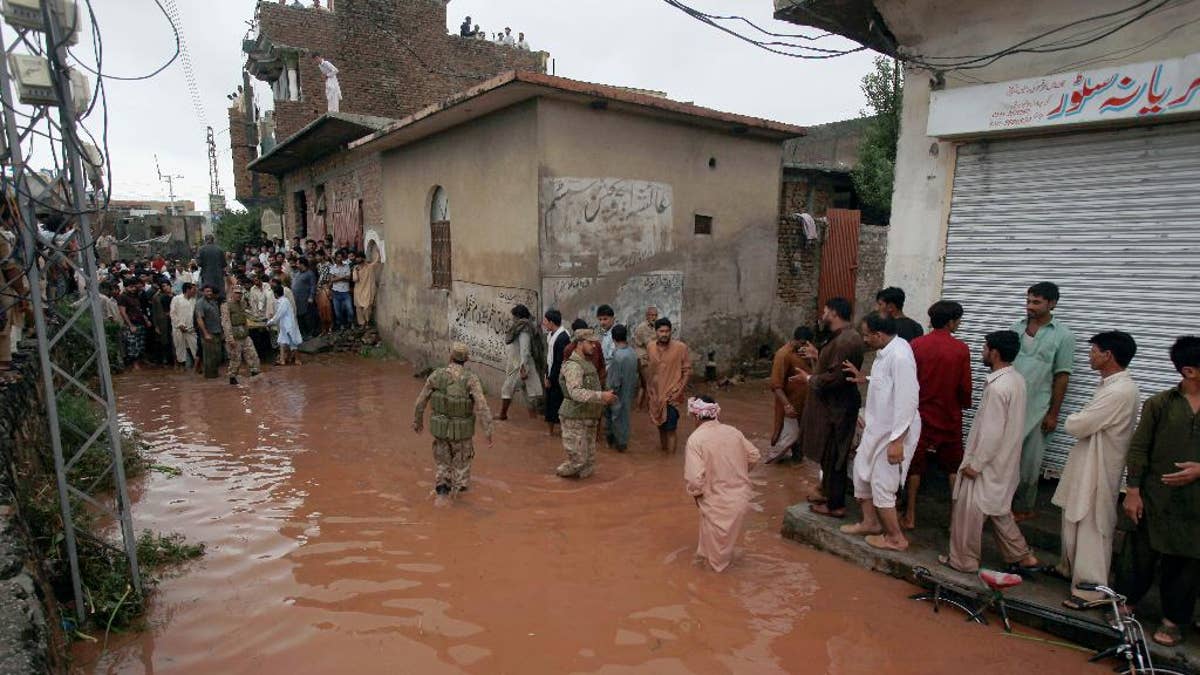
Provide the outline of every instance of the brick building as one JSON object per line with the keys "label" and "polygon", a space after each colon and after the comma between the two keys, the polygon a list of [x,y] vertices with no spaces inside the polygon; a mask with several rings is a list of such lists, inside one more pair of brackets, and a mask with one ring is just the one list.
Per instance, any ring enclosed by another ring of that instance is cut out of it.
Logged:
{"label": "brick building", "polygon": [[[249,89],[251,77],[269,83],[273,91],[274,137],[282,142],[325,113],[324,80],[311,56],[318,52],[337,66],[343,97],[339,110],[344,113],[385,118],[400,118],[513,68],[543,73],[549,55],[447,34],[445,0],[339,0],[332,10],[259,2],[256,12],[256,34],[242,41],[247,58],[244,86]],[[244,167],[260,155],[259,114],[252,104],[243,103],[229,108],[236,198],[247,206],[278,204],[277,186],[270,177],[250,174]]]}

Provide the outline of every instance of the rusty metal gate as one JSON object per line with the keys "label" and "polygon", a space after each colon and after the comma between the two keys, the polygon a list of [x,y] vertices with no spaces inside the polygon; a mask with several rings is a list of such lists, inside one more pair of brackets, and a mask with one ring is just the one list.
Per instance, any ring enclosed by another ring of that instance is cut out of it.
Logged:
{"label": "rusty metal gate", "polygon": [[853,303],[856,295],[856,286],[858,265],[859,237],[861,222],[861,212],[857,210],[839,209],[829,208],[826,214],[828,225],[821,254],[818,290],[818,316],[828,298],[843,297]]}

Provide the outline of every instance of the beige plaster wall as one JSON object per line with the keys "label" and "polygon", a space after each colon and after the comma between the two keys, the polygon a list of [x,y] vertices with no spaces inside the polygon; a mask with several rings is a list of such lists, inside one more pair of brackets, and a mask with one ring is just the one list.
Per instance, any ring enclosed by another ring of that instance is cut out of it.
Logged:
{"label": "beige plaster wall", "polygon": [[[610,110],[600,110],[542,98],[538,105],[541,179],[584,178],[613,178],[667,185],[671,199],[670,235],[655,253],[617,270],[597,270],[585,256],[579,269],[567,273],[551,264],[543,234],[543,273],[549,276],[568,274],[597,279],[595,283],[560,303],[564,315],[587,314],[599,303],[613,303],[619,320],[645,309],[621,286],[632,277],[666,271],[682,272],[682,296],[680,337],[689,343],[696,359],[713,350],[722,367],[791,330],[797,318],[782,315],[775,303],[776,234],[781,177],[781,142],[754,138]],[[694,235],[694,216],[697,212],[713,216],[713,235]],[[616,238],[602,244],[617,254],[630,243]],[[541,205],[543,226],[548,206],[544,193]],[[616,306],[621,297],[631,306]]]}
{"label": "beige plaster wall", "polygon": [[[388,257],[381,280],[377,322],[384,337],[404,356],[420,366],[443,362],[449,345],[451,291],[431,288],[430,251],[430,203],[435,185],[447,190],[451,226],[453,279],[456,286],[462,283],[536,291],[538,284],[536,105],[530,101],[383,154],[383,231]],[[491,387],[504,379],[491,368],[477,364],[476,370]]]}

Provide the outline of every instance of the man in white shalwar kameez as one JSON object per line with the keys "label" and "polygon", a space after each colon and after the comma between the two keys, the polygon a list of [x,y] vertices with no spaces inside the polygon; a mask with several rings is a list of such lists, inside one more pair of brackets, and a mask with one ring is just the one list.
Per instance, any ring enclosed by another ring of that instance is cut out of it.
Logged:
{"label": "man in white shalwar kameez", "polygon": [[982,361],[990,369],[967,441],[954,489],[951,519],[950,554],[938,557],[941,563],[961,572],[974,573],[980,569],[982,531],[986,520],[991,519],[994,534],[1002,557],[1016,572],[1037,567],[1038,561],[1020,531],[1012,512],[1012,498],[1020,481],[1020,465],[1025,427],[1027,392],[1024,378],[1011,364],[1020,351],[1021,337],[1014,331],[1006,330],[987,334],[982,351]]}
{"label": "man in white shalwar kameez", "polygon": [[1061,559],[1054,571],[1071,580],[1071,596],[1063,602],[1066,607],[1079,610],[1108,604],[1102,593],[1077,589],[1078,584],[1087,582],[1107,585],[1112,552],[1112,539],[1117,520],[1117,502],[1131,437],[1134,431],[1140,403],[1139,389],[1126,369],[1136,353],[1136,343],[1128,333],[1113,331],[1092,336],[1089,357],[1090,367],[1101,375],[1101,381],[1091,401],[1083,408],[1066,419],[1066,431],[1077,439],[1068,459],[1052,502],[1062,508]]}
{"label": "man in white shalwar kameez", "polygon": [[699,424],[687,441],[684,478],[688,494],[694,498],[700,511],[699,542],[696,554],[716,572],[721,572],[732,562],[734,549],[743,527],[743,523],[753,493],[749,472],[760,459],[760,452],[736,428],[718,422],[720,408],[710,397],[688,399],[688,412]]}
{"label": "man in white shalwar kameez", "polygon": [[865,411],[865,425],[851,471],[855,496],[862,508],[862,522],[840,527],[844,533],[866,535],[866,542],[873,547],[894,550],[905,550],[909,544],[900,526],[896,506],[896,495],[903,484],[921,434],[921,422],[918,410],[919,392],[915,359],[909,343],[903,339],[896,339],[896,319],[873,312],[861,321],[860,330],[867,347],[878,351],[869,376],[865,376],[849,361],[843,365],[849,381],[868,383]]}
{"label": "man in white shalwar kameez", "polygon": [[327,102],[327,112],[338,112],[340,107],[340,99],[343,97],[340,89],[340,84],[337,76],[339,71],[332,63],[325,59],[319,53],[315,53],[313,58],[317,63],[318,67],[325,78],[325,91]]}

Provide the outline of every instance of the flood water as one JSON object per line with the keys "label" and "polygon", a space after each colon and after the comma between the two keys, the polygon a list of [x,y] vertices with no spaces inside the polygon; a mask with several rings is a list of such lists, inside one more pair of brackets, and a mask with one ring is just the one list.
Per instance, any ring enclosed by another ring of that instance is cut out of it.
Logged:
{"label": "flood water", "polygon": [[[963,615],[906,599],[915,588],[779,537],[783,508],[803,499],[813,484],[812,466],[761,466],[753,472],[758,494],[735,565],[719,575],[693,565],[697,511],[682,489],[682,456],[661,457],[648,418],[636,416],[632,448],[625,455],[601,448],[596,475],[580,483],[552,475],[563,454],[558,440],[515,405],[508,423],[497,422],[496,445],[489,450],[479,436],[472,489],[448,507],[434,506],[430,438],[410,431],[411,409],[420,384],[407,365],[331,355],[294,368],[275,368],[240,386],[152,369],[118,377],[121,413],[145,435],[154,462],[180,469],[178,477],[154,471],[133,486],[135,526],[182,533],[207,545],[207,554],[164,579],[153,596],[144,633],[111,637],[106,651],[81,643],[73,654],[77,673],[144,673],[1009,673],[1032,667],[1046,673],[1088,673],[1083,652],[1004,635],[999,627],[963,623]],[[765,447],[771,416],[769,393],[758,383],[719,393],[725,419]]]}

